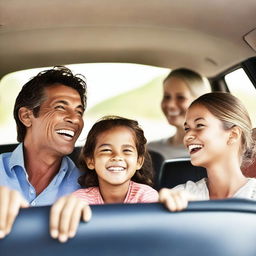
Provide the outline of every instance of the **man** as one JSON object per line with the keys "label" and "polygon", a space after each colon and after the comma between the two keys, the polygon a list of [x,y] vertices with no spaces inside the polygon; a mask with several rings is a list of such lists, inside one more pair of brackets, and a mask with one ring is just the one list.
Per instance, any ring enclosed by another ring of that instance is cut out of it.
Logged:
{"label": "man", "polygon": [[[0,154],[0,238],[2,238],[10,232],[13,223],[18,213],[20,207],[36,206],[51,205],[58,199],[60,200],[52,207],[50,219],[50,231],[53,238],[59,238],[60,242],[65,242],[69,237],[73,237],[82,211],[84,220],[89,220],[91,215],[90,208],[79,200],[72,196],[64,196],[80,188],[76,180],[80,175],[79,171],[72,161],[66,156],[73,151],[75,143],[83,128],[83,115],[86,103],[86,84],[82,78],[73,74],[70,70],[64,67],[57,67],[42,72],[25,84],[17,97],[14,108],[14,116],[17,126],[17,138],[20,143],[18,147],[11,153]],[[62,211],[69,212],[68,216],[64,219],[61,215]]]}

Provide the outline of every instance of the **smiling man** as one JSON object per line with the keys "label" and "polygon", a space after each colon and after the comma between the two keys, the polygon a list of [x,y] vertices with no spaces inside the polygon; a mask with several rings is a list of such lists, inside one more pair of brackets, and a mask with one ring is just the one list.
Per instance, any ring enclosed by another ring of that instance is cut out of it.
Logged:
{"label": "smiling man", "polygon": [[[80,175],[79,171],[71,159],[66,156],[74,150],[75,143],[83,128],[83,115],[86,103],[86,82],[79,76],[73,75],[71,71],[64,67],[57,67],[42,72],[25,84],[17,97],[14,108],[14,116],[17,126],[17,138],[20,143],[18,147],[11,153],[0,154],[0,239],[10,232],[14,220],[20,207],[52,205],[59,198],[71,193],[80,187],[77,180]],[[54,238],[59,236],[59,222],[60,212],[66,207],[72,212],[75,199],[67,195],[54,209],[54,215],[51,219],[51,233]],[[90,214],[89,206],[81,204],[79,209],[85,212],[84,216],[88,221]],[[64,228],[64,232],[59,240],[64,241],[73,235],[73,230],[68,234],[69,230]]]}

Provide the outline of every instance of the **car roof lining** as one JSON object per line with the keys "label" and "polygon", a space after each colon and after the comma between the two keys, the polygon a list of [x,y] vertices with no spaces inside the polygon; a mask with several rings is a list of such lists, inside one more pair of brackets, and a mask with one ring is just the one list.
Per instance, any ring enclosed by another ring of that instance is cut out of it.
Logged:
{"label": "car roof lining", "polygon": [[146,6],[143,0],[122,1],[112,0],[105,2],[99,0],[72,2],[65,0],[51,0],[28,2],[24,0],[2,0],[0,6],[2,13],[0,20],[1,27],[0,32],[0,77],[7,73],[22,69],[76,63],[105,62],[120,62],[137,63],[172,68],[185,67],[193,69],[208,77],[213,77],[227,68],[255,55],[255,51],[243,40],[243,36],[256,27],[255,19],[256,4],[254,0],[248,0],[246,5],[237,4],[230,0],[223,1],[195,0],[187,1],[184,9],[184,1],[148,0]]}

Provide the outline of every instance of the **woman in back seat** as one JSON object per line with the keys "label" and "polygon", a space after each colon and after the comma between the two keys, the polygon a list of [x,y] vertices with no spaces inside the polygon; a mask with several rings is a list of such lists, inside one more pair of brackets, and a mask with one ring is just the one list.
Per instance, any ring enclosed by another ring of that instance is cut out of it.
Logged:
{"label": "woman in back seat", "polygon": [[188,150],[190,155],[192,164],[196,166],[201,166],[206,168],[208,177],[196,182],[189,181],[172,189],[162,189],[159,194],[161,203],[162,201],[170,211],[178,211],[187,207],[188,201],[193,200],[221,199],[234,197],[239,198],[243,198],[256,200],[256,178],[248,178],[244,176],[241,170],[241,166],[248,163],[255,155],[255,144],[252,138],[252,125],[247,111],[241,102],[235,97],[228,93],[222,93],[210,93],[203,95],[194,101],[188,109],[184,126],[185,133],[184,144]]}
{"label": "woman in back seat", "polygon": [[159,140],[150,142],[147,149],[155,151],[159,153],[166,159],[176,158],[181,157],[188,157],[188,153],[183,144],[184,131],[183,127],[185,116],[186,111],[191,102],[198,97],[203,94],[210,91],[209,87],[205,84],[201,76],[197,73],[191,70],[182,68],[171,71],[169,74],[163,81],[163,96],[162,100],[161,105],[162,110],[167,119],[168,123],[176,128],[175,134],[167,138],[163,138]]}

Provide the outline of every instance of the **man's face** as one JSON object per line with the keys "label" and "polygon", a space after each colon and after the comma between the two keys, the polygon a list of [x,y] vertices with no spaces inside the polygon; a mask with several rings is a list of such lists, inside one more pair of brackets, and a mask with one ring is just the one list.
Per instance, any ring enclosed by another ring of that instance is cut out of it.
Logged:
{"label": "man's face", "polygon": [[45,99],[40,106],[40,109],[38,117],[31,116],[31,124],[27,129],[25,140],[26,147],[28,143],[32,144],[34,149],[40,151],[45,151],[49,154],[61,156],[70,154],[73,151],[75,143],[81,132],[83,127],[83,114],[84,110],[79,93],[74,89],[61,84],[57,84],[45,89]]}

